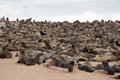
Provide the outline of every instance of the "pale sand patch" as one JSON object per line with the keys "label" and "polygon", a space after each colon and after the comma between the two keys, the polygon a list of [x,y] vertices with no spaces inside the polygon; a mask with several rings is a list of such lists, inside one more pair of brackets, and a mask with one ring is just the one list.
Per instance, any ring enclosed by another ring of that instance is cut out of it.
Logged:
{"label": "pale sand patch", "polygon": [[[54,67],[46,68],[45,66],[41,65],[27,66],[20,64],[18,64],[16,63],[18,59],[16,58],[18,57],[14,57],[10,59],[0,59],[0,80],[116,80],[112,78],[111,77],[110,79],[111,75],[108,75],[102,71],[96,71],[92,73],[90,73],[80,70],[77,69],[77,67],[74,67],[74,71],[70,73],[65,69],[58,68]],[[94,65],[98,64],[98,62],[92,62],[92,65]],[[116,74],[114,75],[116,75],[120,74],[118,73]]]}

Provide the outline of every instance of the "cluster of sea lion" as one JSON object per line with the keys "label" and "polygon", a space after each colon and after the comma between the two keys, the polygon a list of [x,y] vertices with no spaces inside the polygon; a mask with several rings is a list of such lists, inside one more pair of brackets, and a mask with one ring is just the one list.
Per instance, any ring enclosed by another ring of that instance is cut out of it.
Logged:
{"label": "cluster of sea lion", "polygon": [[[98,66],[94,67],[92,67],[89,61],[95,61],[102,62],[101,66],[103,66],[99,68],[106,70],[109,74],[113,75],[115,71],[116,72],[120,72],[117,70],[120,70],[120,65],[112,66],[110,67],[108,62],[113,61],[119,61],[120,59],[120,21],[106,21],[102,20],[100,21],[96,20],[92,22],[81,22],[77,20],[78,21],[71,22],[65,21],[61,22],[41,21],[41,22],[30,19],[22,20],[17,19],[16,21],[9,21],[9,18],[4,19],[6,18],[2,17],[0,21],[0,43],[1,49],[0,54],[0,58],[11,58],[12,56],[13,55],[9,52],[12,51],[21,51],[18,54],[19,59],[17,63],[29,65],[32,65],[44,63],[49,60],[51,59],[51,62],[46,66],[48,67],[52,65],[59,67],[66,68],[67,68],[69,72],[72,72],[75,65],[78,65],[78,69],[87,71],[88,72],[93,72],[97,70]],[[78,63],[81,61],[88,61],[82,64]]]}

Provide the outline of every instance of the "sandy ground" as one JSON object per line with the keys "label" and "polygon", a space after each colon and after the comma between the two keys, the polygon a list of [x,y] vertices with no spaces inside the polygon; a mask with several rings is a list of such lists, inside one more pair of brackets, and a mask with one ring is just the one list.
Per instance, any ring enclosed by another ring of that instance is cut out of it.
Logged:
{"label": "sandy ground", "polygon": [[[46,68],[45,66],[41,65],[27,66],[20,64],[18,64],[16,63],[18,59],[16,58],[18,57],[14,57],[10,59],[0,59],[0,80],[116,80],[110,77],[112,77],[111,75],[107,75],[104,71],[96,71],[92,73],[90,73],[80,70],[77,69],[77,67],[74,67],[74,71],[70,73],[66,71],[68,70],[64,69],[63,69],[55,67]],[[92,65],[96,65],[98,63],[96,62],[92,62]],[[118,75],[120,73],[117,73],[114,75]]]}

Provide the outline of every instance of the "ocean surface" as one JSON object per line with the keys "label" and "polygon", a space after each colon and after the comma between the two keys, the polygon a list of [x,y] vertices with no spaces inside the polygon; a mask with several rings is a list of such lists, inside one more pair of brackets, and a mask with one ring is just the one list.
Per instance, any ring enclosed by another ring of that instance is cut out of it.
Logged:
{"label": "ocean surface", "polygon": [[3,16],[11,18],[9,19],[12,20],[16,20],[16,18],[17,18],[23,19],[32,18],[36,20],[42,21],[46,20],[57,21],[73,21],[77,20],[84,21],[102,20],[100,19],[109,20],[120,20],[120,0],[0,0],[0,17],[4,17]]}

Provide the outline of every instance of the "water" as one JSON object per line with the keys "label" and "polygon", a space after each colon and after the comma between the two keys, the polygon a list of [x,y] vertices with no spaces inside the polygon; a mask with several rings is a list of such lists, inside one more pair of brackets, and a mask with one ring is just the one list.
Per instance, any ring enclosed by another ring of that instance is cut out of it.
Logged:
{"label": "water", "polygon": [[43,20],[60,21],[65,21],[63,20],[72,21],[78,20],[82,21],[85,21],[90,20],[88,21],[97,20],[102,20],[100,19],[109,20],[120,20],[120,4],[119,6],[120,2],[119,0],[65,0],[32,0],[0,0],[0,17],[5,16],[5,17],[9,17],[11,20],[15,20],[17,18],[24,19],[32,17],[33,19],[38,20]]}

